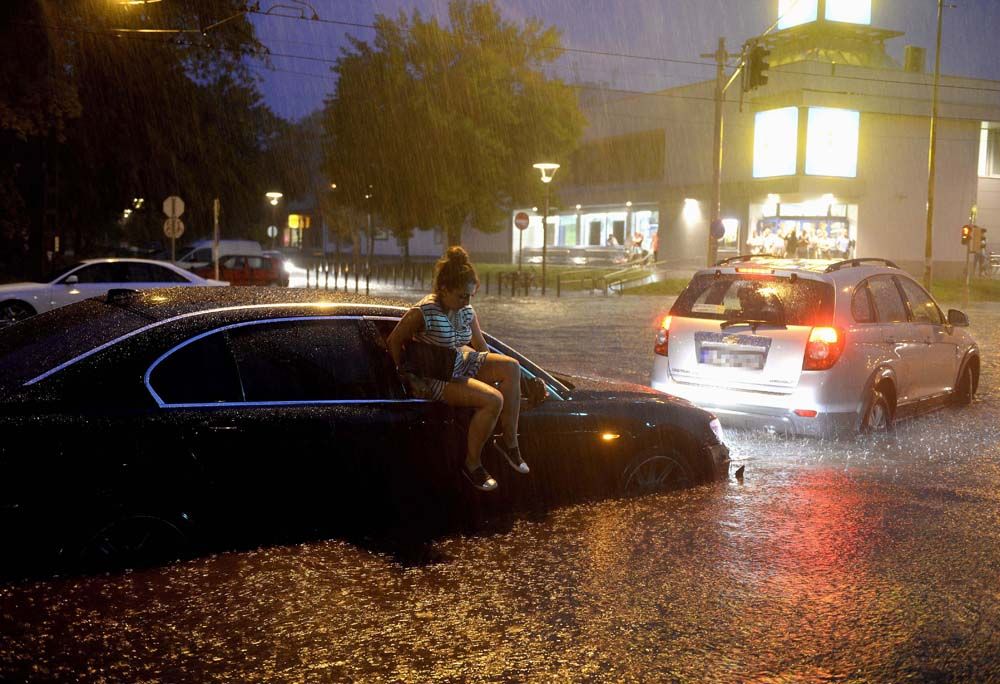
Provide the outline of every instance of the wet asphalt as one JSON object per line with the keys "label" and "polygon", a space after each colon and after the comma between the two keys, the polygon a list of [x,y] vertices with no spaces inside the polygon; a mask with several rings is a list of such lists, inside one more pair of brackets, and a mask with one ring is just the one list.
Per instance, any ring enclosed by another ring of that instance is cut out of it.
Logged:
{"label": "wet asphalt", "polygon": [[[415,554],[399,554],[390,541],[340,539],[212,555],[160,568],[88,577],[53,577],[0,585],[0,680],[128,682],[553,681],[807,682],[1000,681],[1000,398],[996,389],[1000,359],[1000,304],[967,308],[983,352],[983,374],[977,401],[966,409],[946,409],[899,425],[895,437],[832,442],[733,432],[726,435],[737,465],[746,465],[745,477],[669,494],[580,504],[498,522],[475,534],[445,536]],[[483,326],[545,366],[576,374],[645,383],[652,364],[652,332],[671,302],[661,297],[576,297],[557,300],[481,298],[476,304]]]}

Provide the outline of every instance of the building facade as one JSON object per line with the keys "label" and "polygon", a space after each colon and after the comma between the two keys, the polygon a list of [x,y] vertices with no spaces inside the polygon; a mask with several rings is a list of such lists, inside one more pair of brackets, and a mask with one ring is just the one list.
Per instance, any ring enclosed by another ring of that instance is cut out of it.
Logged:
{"label": "building facade", "polygon": [[[767,83],[743,94],[738,78],[725,96],[721,204],[725,234],[718,244],[720,257],[741,253],[790,253],[808,257],[878,256],[892,259],[915,274],[924,269],[929,137],[933,75],[926,70],[924,51],[907,46],[905,65],[897,64],[886,51],[886,42],[903,36],[898,32],[871,27],[871,0],[780,0],[777,30],[757,40],[770,51]],[[550,246],[577,248],[615,241],[649,251],[658,246],[659,259],[697,267],[706,263],[712,199],[715,80],[657,92],[599,99],[585,108],[589,124],[580,150],[552,187],[559,200],[545,232]],[[1000,244],[1000,82],[943,75],[940,80],[937,130],[933,254],[935,275],[959,276],[967,253],[959,238],[974,209],[990,240]],[[533,216],[524,237],[510,226],[511,253],[517,254],[519,239],[531,250],[542,245],[541,217],[530,207],[518,208]]]}

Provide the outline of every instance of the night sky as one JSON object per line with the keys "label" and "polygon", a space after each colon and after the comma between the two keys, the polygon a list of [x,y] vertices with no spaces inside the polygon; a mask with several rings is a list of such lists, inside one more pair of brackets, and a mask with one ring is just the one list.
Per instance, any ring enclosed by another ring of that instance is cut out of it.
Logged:
{"label": "night sky", "polygon": [[[507,20],[520,20],[533,15],[562,30],[565,48],[698,62],[705,61],[704,65],[569,52],[556,63],[552,73],[569,82],[607,83],[611,88],[646,91],[714,78],[714,66],[698,55],[713,51],[719,36],[725,36],[730,51],[737,50],[746,39],[764,31],[777,18],[777,0],[495,0]],[[282,117],[295,120],[322,106],[324,98],[332,92],[336,82],[330,70],[349,34],[366,41],[374,35],[371,29],[328,22],[369,25],[377,13],[393,16],[418,9],[426,16],[446,16],[447,0],[314,0],[309,3],[324,22],[309,21],[310,9],[296,1],[264,0],[260,11],[270,10],[270,15],[252,15],[261,40],[272,52],[270,67],[256,61],[251,67],[260,76],[267,103]],[[1000,52],[996,48],[996,31],[1000,25],[999,0],[952,0],[945,11],[942,54],[942,73],[1000,80]],[[901,62],[905,44],[926,47],[928,72],[933,69],[937,0],[873,0],[873,26],[906,32],[888,44],[890,53]],[[307,19],[298,19],[300,6]]]}

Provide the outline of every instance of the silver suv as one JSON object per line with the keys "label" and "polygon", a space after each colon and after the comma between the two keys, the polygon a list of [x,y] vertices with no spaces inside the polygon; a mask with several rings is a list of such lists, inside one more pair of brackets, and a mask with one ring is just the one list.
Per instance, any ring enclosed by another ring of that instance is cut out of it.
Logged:
{"label": "silver suv", "polygon": [[843,261],[784,259],[742,255],[697,272],[664,319],[655,339],[651,387],[687,399],[717,415],[725,427],[764,427],[786,433],[824,436],[846,432],[890,430],[895,420],[950,401],[969,404],[978,386],[980,360],[978,347],[968,330],[968,316],[952,308],[945,316],[933,298],[916,281],[889,260],[868,258]]}

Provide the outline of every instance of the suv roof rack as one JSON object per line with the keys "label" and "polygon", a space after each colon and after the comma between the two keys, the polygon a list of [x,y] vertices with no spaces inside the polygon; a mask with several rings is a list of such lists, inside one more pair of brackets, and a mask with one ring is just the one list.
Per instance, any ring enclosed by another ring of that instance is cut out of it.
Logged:
{"label": "suv roof rack", "polygon": [[824,272],[829,273],[848,267],[858,267],[867,263],[879,263],[892,268],[899,268],[893,261],[881,258],[856,258],[840,261],[832,264],[827,267]]}
{"label": "suv roof rack", "polygon": [[735,262],[750,261],[754,259],[773,259],[774,257],[770,255],[754,254],[747,254],[727,258],[716,262],[713,266],[720,266]]}

